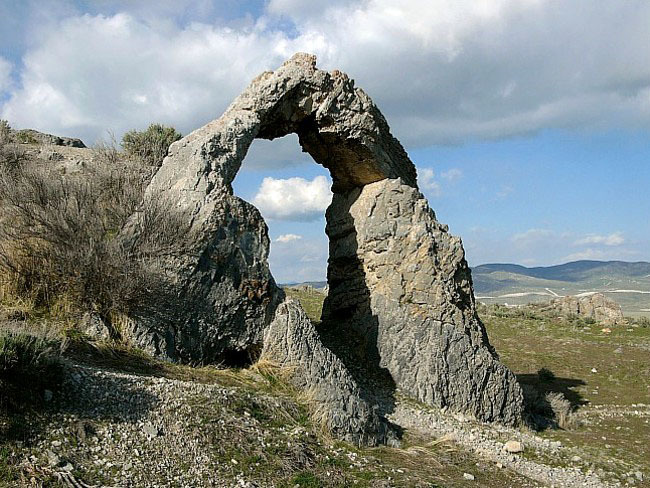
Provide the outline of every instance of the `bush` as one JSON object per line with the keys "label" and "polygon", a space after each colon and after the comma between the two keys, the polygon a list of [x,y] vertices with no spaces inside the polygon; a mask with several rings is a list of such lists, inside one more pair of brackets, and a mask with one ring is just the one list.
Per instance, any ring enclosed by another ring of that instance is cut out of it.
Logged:
{"label": "bush", "polygon": [[9,140],[11,132],[11,128],[7,120],[1,119],[0,120],[0,144],[4,143],[9,142]]}
{"label": "bush", "polygon": [[20,167],[25,162],[26,158],[24,150],[11,139],[11,128],[9,124],[6,120],[0,120],[0,170],[13,171]]}
{"label": "bush", "polygon": [[634,323],[639,326],[643,328],[650,328],[650,318],[646,317],[645,315],[634,320]]}
{"label": "bush", "polygon": [[167,154],[170,145],[183,137],[172,127],[168,127],[158,124],[151,124],[146,131],[139,131],[133,130],[124,134],[122,141],[122,146],[128,155],[139,158],[147,164],[157,167],[161,165],[164,158]]}
{"label": "bush", "polygon": [[548,392],[545,397],[545,398],[549,405],[558,426],[562,429],[570,429],[576,426],[576,418],[574,414],[574,410],[569,400],[560,392]]}
{"label": "bush", "polygon": [[0,407],[19,407],[23,402],[32,400],[41,395],[44,389],[55,389],[60,379],[62,368],[60,356],[61,343],[44,335],[36,335],[25,330],[12,330],[6,327],[0,328],[0,390],[4,405]]}
{"label": "bush", "polygon": [[[163,200],[150,200],[144,206],[141,202],[148,179],[143,176],[142,166],[132,162],[123,162],[119,165],[100,165],[79,175],[61,175],[43,166],[31,164],[12,172],[0,171],[0,270],[13,294],[51,311],[60,302],[72,303],[75,312],[94,311],[117,337],[120,332],[113,326],[120,315],[126,314],[141,303],[152,303],[163,286],[163,276],[156,266],[157,260],[172,252],[188,229],[188,219],[174,212],[171,204]],[[136,238],[129,242],[118,237],[131,215],[140,214],[133,225],[137,225]]]}

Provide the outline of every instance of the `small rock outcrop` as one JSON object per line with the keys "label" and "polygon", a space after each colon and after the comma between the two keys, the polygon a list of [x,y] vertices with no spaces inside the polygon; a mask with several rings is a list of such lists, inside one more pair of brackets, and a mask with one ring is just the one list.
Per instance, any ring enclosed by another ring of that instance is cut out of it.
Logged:
{"label": "small rock outcrop", "polygon": [[80,139],[64,137],[54,135],[40,132],[32,129],[24,129],[20,130],[9,130],[9,139],[17,143],[50,145],[61,146],[65,146],[79,148],[86,148],[85,144]]}
{"label": "small rock outcrop", "polygon": [[590,318],[602,323],[611,325],[622,323],[624,318],[620,305],[618,303],[601,293],[590,293],[576,296],[569,296],[553,299],[550,303],[550,308],[560,313],[568,315],[575,315],[586,318]]}
{"label": "small rock outcrop", "polygon": [[[476,313],[470,273],[460,239],[448,234],[446,226],[440,225],[417,187],[416,170],[400,143],[391,134],[386,120],[367,95],[343,73],[318,70],[314,56],[299,53],[274,72],[264,72],[232,103],[223,116],[174,143],[146,192],[143,208],[163,200],[188,223],[185,239],[174,250],[156,257],[156,266],[163,271],[167,286],[155,296],[156,310],[133,315],[126,331],[135,343],[159,356],[174,360],[239,364],[262,354],[294,370],[293,381],[302,388],[310,388],[324,423],[339,436],[367,445],[392,439],[386,416],[391,410],[397,388],[423,402],[470,414],[481,420],[518,424],[523,410],[523,395],[514,375],[500,362]],[[323,312],[323,325],[317,332],[296,303],[287,301],[272,277],[268,265],[269,240],[266,225],[255,207],[233,195],[231,184],[254,138],[272,139],[296,132],[303,150],[331,172],[334,198],[326,214],[330,251],[328,270],[328,293]],[[121,237],[133,242],[147,217],[143,212],[135,214]]]}

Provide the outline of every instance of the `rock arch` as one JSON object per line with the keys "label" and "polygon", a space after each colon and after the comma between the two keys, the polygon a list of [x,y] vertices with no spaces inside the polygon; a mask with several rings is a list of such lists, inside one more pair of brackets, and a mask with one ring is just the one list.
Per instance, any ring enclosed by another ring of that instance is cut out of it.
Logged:
{"label": "rock arch", "polygon": [[[298,53],[276,71],[263,73],[232,103],[223,116],[176,142],[147,189],[144,202],[163,197],[187,216],[191,231],[180,249],[158,260],[167,278],[167,291],[157,302],[156,312],[132,317],[128,334],[140,346],[161,357],[196,362],[220,362],[233,355],[263,350],[272,360],[295,366],[294,382],[311,389],[319,411],[326,424],[339,435],[352,441],[369,444],[387,441],[391,436],[381,399],[366,376],[376,373],[410,395],[426,403],[468,413],[481,420],[518,424],[522,413],[522,394],[514,375],[500,363],[476,314],[471,278],[460,239],[449,235],[417,188],[415,167],[399,142],[391,135],[385,119],[367,95],[343,73],[318,70],[314,56]],[[267,261],[269,242],[266,225],[255,207],[233,195],[231,184],[254,138],[270,139],[297,133],[301,147],[332,173],[334,198],[326,215],[330,249],[328,268],[329,293],[323,310],[324,331],[319,334],[296,303],[286,299],[272,278]],[[132,224],[124,233],[131,239],[138,227]],[[335,341],[345,335],[348,345]]]}

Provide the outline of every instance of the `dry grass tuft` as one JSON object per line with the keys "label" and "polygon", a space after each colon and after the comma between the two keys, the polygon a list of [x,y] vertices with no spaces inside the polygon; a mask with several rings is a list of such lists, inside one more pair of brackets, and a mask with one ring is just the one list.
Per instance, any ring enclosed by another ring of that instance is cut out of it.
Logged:
{"label": "dry grass tuft", "polygon": [[567,400],[563,394],[559,392],[550,392],[546,394],[545,399],[548,403],[553,413],[555,420],[560,428],[567,430],[577,427],[577,421],[574,410],[569,400]]}

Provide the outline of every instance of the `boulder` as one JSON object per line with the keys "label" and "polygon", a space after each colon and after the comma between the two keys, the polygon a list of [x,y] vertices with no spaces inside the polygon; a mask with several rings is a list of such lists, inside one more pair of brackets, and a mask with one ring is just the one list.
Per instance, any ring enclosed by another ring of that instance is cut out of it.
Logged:
{"label": "boulder", "polygon": [[[440,224],[417,187],[416,170],[400,143],[391,134],[386,120],[368,96],[345,73],[317,70],[315,56],[299,53],[275,71],[260,74],[221,117],[176,142],[146,190],[143,209],[166,201],[170,210],[188,225],[181,243],[155,256],[155,265],[165,280],[153,300],[155,306],[133,313],[126,332],[133,342],[160,357],[197,363],[213,362],[239,365],[260,355],[296,369],[292,381],[302,388],[309,388],[330,429],[342,437],[367,445],[392,439],[386,416],[391,411],[396,389],[424,402],[469,414],[481,420],[517,424],[521,418],[524,397],[514,375],[500,362],[476,313],[470,270],[465,259],[461,241]],[[269,230],[257,209],[234,195],[231,185],[254,138],[274,139],[295,132],[304,151],[331,172],[334,197],[326,215],[330,249],[328,268],[328,293],[323,312],[323,327],[317,332],[296,303],[287,301],[268,270]],[[147,221],[146,210],[133,216],[121,235],[126,247],[136,241]]]}
{"label": "boulder", "polygon": [[601,293],[589,293],[584,295],[570,296],[553,299],[550,303],[550,307],[560,313],[568,315],[575,315],[586,318],[590,318],[606,324],[618,324],[624,322],[624,317],[620,306],[618,303]]}

